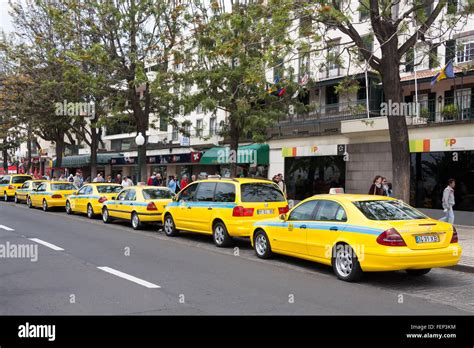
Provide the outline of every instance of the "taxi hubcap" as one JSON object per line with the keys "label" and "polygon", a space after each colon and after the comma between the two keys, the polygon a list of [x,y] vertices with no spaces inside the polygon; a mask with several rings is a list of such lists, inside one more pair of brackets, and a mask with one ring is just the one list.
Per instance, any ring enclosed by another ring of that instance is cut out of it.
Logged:
{"label": "taxi hubcap", "polygon": [[47,204],[45,200],[43,203],[43,209],[46,210],[47,208]]}
{"label": "taxi hubcap", "polygon": [[103,220],[106,221],[107,221],[108,217],[108,211],[109,210],[105,209],[103,211]]}
{"label": "taxi hubcap", "polygon": [[172,233],[173,227],[173,223],[170,218],[167,218],[165,222],[165,230],[167,234]]}
{"label": "taxi hubcap", "polygon": [[222,226],[218,225],[215,229],[215,239],[218,244],[222,244],[224,241],[224,230]]}
{"label": "taxi hubcap", "polygon": [[88,216],[91,217],[93,215],[92,208],[89,204],[88,209]]}
{"label": "taxi hubcap", "polygon": [[267,249],[267,242],[265,237],[261,234],[259,235],[258,235],[255,242],[256,250],[259,255],[264,255]]}
{"label": "taxi hubcap", "polygon": [[70,203],[68,202],[66,202],[66,211],[68,211],[69,213],[70,209]]}
{"label": "taxi hubcap", "polygon": [[139,223],[138,218],[139,217],[135,214],[134,214],[132,219],[132,223],[134,227],[137,227]]}
{"label": "taxi hubcap", "polygon": [[336,268],[339,273],[344,276],[348,276],[352,271],[353,265],[353,261],[351,251],[349,248],[343,248],[343,250],[338,251],[336,255]]}

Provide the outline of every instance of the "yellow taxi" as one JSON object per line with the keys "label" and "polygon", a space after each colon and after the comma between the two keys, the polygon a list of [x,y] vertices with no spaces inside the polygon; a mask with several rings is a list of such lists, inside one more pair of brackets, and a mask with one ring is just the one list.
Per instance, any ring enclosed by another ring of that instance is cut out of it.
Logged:
{"label": "yellow taxi", "polygon": [[7,175],[3,175],[0,181],[0,195],[2,195],[4,200],[7,201],[15,196],[15,191],[19,188],[27,181],[33,179],[33,177],[29,175],[21,174],[9,174]]}
{"label": "yellow taxi", "polygon": [[274,253],[283,254],[330,265],[339,279],[347,281],[357,281],[363,272],[405,270],[411,275],[422,275],[428,273],[432,267],[456,266],[461,256],[461,248],[458,243],[457,232],[453,225],[430,218],[400,200],[383,196],[346,194],[315,195],[299,203],[289,213],[282,215],[278,218],[262,221],[255,224],[251,239],[256,255],[260,258],[268,258]]}
{"label": "yellow taxi", "polygon": [[61,207],[65,207],[66,199],[77,191],[77,187],[73,183],[65,182],[54,182],[46,181],[41,183],[38,187],[29,193],[27,197],[27,204],[29,208],[38,207],[42,207],[43,211],[47,211],[51,208]]}
{"label": "yellow taxi", "polygon": [[148,186],[134,186],[122,189],[116,196],[116,199],[111,199],[104,202],[102,208],[102,217],[104,223],[109,223],[114,219],[129,220],[134,229],[141,229],[144,223],[161,222],[164,209],[165,206],[172,201],[174,194],[168,187]]}
{"label": "yellow taxi", "polygon": [[67,198],[65,208],[67,214],[72,214],[76,212],[87,214],[87,217],[91,219],[97,215],[101,214],[103,203],[108,200],[115,199],[118,193],[122,189],[122,185],[111,183],[91,183],[83,186],[75,193]]}
{"label": "yellow taxi", "polygon": [[167,205],[163,217],[164,232],[168,236],[176,236],[180,230],[212,235],[215,245],[219,247],[225,247],[230,245],[233,237],[249,237],[254,223],[267,218],[275,217],[288,211],[288,206],[285,196],[277,185],[269,180],[245,178],[236,178],[234,179],[210,179],[193,182],[181,190],[173,202]]}
{"label": "yellow taxi", "polygon": [[25,182],[24,182],[22,186],[16,190],[16,192],[14,198],[15,203],[20,203],[24,201],[25,203],[27,200],[28,194],[38,187],[41,183],[47,181],[45,180],[29,180]]}

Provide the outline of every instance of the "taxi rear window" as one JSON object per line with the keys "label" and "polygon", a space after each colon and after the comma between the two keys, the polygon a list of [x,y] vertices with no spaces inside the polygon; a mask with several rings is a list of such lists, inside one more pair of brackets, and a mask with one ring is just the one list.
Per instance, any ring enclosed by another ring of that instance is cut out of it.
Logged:
{"label": "taxi rear window", "polygon": [[56,190],[75,190],[76,188],[73,184],[67,183],[61,183],[59,184],[51,184],[51,190],[55,191]]}
{"label": "taxi rear window", "polygon": [[31,177],[27,176],[22,176],[18,177],[13,177],[12,179],[12,183],[14,184],[18,184],[22,183],[21,184],[27,181],[32,179]]}
{"label": "taxi rear window", "polygon": [[101,185],[96,187],[98,192],[103,194],[112,193],[116,193],[120,191],[123,187],[122,186],[110,185]]}
{"label": "taxi rear window", "polygon": [[254,183],[250,184],[241,184],[241,202],[281,202],[286,201],[280,189],[276,185],[269,183]]}
{"label": "taxi rear window", "polygon": [[12,177],[8,176],[3,176],[0,182],[0,184],[8,184],[10,182],[10,178]]}
{"label": "taxi rear window", "polygon": [[143,189],[142,193],[145,200],[160,199],[171,199],[172,195],[171,191],[162,189]]}
{"label": "taxi rear window", "polygon": [[396,200],[374,200],[370,201],[356,201],[352,203],[369,219],[372,220],[402,220],[423,219],[427,217],[420,212],[406,204],[400,201]]}

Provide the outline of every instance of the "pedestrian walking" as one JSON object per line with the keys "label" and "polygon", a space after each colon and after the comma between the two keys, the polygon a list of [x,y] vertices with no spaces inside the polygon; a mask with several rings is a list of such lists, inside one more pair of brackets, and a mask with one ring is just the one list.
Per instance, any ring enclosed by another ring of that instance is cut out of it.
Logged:
{"label": "pedestrian walking", "polygon": [[454,204],[455,206],[455,198],[454,194],[455,180],[451,178],[451,179],[448,180],[448,184],[446,188],[444,189],[442,199],[442,204],[443,210],[446,215],[442,218],[438,220],[443,221],[453,224],[454,224],[454,218],[455,220],[453,209]]}
{"label": "pedestrian walking", "polygon": [[157,173],[155,178],[154,185],[155,186],[163,186],[163,181],[162,177],[160,173]]}
{"label": "pedestrian walking", "polygon": [[196,175],[192,174],[194,175],[191,175],[191,182],[195,182],[196,180]]}
{"label": "pedestrian walking", "polygon": [[187,175],[184,175],[181,181],[179,186],[180,186],[181,189],[185,188],[189,183],[189,181]]}
{"label": "pedestrian walking", "polygon": [[112,178],[109,174],[106,178],[106,181],[104,182],[108,183],[112,183],[113,181],[112,182]]}
{"label": "pedestrian walking", "polygon": [[93,182],[102,183],[104,182],[104,178],[102,177],[101,173],[98,173],[96,177],[93,180]]}
{"label": "pedestrian walking", "polygon": [[155,185],[156,179],[156,174],[154,171],[151,176],[148,178],[147,183],[148,186],[155,186],[154,183]]}
{"label": "pedestrian walking", "polygon": [[285,195],[286,197],[286,185],[284,179],[283,181],[283,176],[280,172],[277,176],[277,183],[281,190]]}
{"label": "pedestrian walking", "polygon": [[120,184],[122,183],[122,179],[121,174],[117,174],[115,181],[115,183]]}
{"label": "pedestrian walking", "polygon": [[76,187],[80,188],[83,184],[83,180],[82,175],[78,172],[77,171],[73,179],[73,183]]}
{"label": "pedestrian walking", "polygon": [[121,184],[124,187],[130,187],[134,185],[132,180],[126,176],[124,176],[122,181]]}
{"label": "pedestrian walking", "polygon": [[173,193],[177,193],[177,183],[174,176],[170,176],[169,179],[168,187]]}
{"label": "pedestrian walking", "polygon": [[382,196],[384,195],[384,191],[382,185],[382,180],[383,180],[382,176],[378,175],[374,178],[373,183],[370,188],[368,194],[373,195],[378,195]]}

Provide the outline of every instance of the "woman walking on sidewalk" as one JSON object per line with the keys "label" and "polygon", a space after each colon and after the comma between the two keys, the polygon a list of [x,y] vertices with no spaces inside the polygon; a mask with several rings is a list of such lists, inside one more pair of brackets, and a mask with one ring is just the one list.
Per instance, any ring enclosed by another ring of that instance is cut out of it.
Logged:
{"label": "woman walking on sidewalk", "polygon": [[446,222],[453,224],[454,224],[454,216],[453,207],[455,204],[454,190],[455,184],[455,180],[453,179],[449,179],[448,182],[448,186],[444,189],[443,193],[442,202],[442,206],[446,215],[442,218],[438,220]]}
{"label": "woman walking on sidewalk", "polygon": [[384,190],[382,186],[382,176],[378,175],[374,178],[373,183],[370,188],[368,194],[373,195],[378,195],[383,196],[384,194]]}

